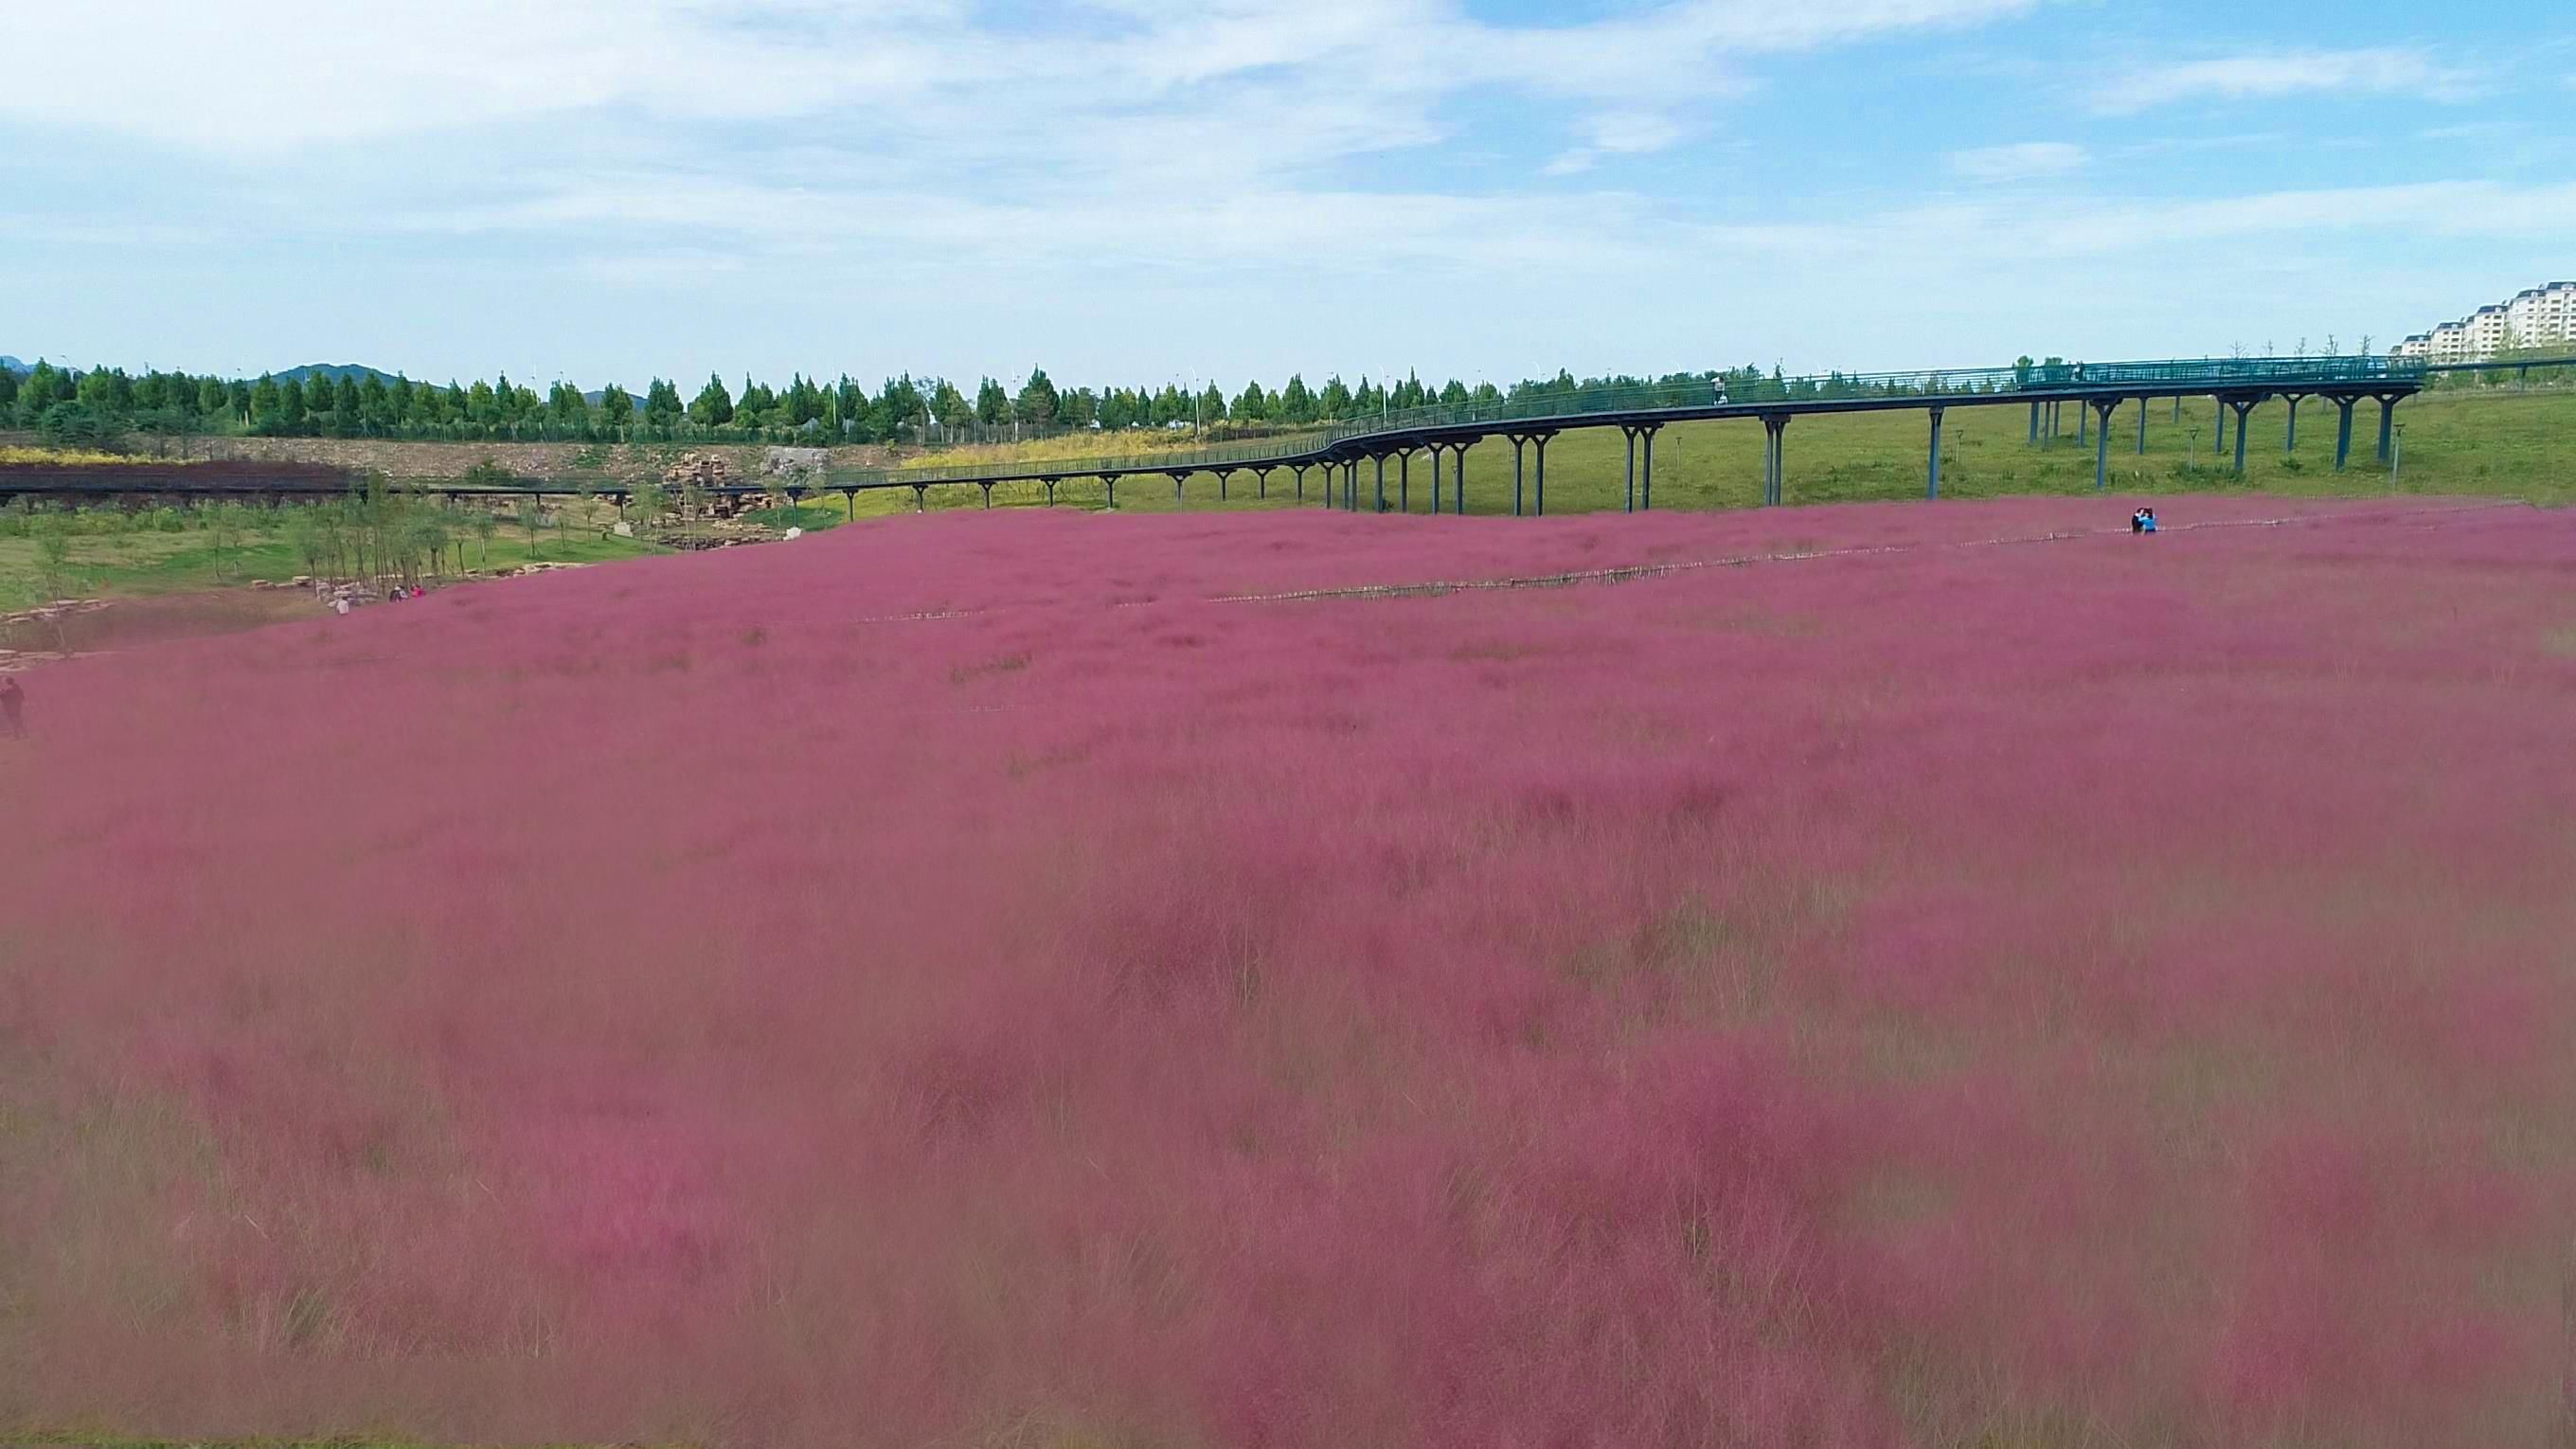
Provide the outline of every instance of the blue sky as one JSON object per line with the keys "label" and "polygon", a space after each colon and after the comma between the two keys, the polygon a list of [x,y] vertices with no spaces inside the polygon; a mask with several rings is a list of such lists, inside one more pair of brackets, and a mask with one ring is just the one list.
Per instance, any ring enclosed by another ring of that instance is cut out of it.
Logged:
{"label": "blue sky", "polygon": [[1470,378],[1780,363],[1793,370],[1988,364],[2028,351],[2102,358],[2377,345],[2576,267],[2576,10],[2537,0],[2448,5],[2288,0],[1670,0],[1666,3],[1341,0],[967,4],[941,0],[373,0],[320,13],[205,0],[86,0],[13,14],[0,135],[0,353],[243,373],[327,359],[447,376],[641,385],[649,376],[1050,373],[1066,384],[1381,373],[1392,367]]}

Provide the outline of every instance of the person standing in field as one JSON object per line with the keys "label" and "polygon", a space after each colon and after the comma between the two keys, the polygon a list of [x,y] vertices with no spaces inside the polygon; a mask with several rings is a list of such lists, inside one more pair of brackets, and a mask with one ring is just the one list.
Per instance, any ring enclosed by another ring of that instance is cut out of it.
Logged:
{"label": "person standing in field", "polygon": [[23,719],[23,689],[12,675],[0,675],[0,729],[4,729],[11,738],[24,739],[26,734]]}

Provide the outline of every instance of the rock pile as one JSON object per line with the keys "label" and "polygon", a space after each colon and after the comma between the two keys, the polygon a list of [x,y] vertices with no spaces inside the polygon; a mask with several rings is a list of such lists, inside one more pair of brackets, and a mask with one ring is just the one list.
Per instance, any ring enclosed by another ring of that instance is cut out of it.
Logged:
{"label": "rock pile", "polygon": [[773,446],[766,450],[765,463],[768,472],[791,480],[808,481],[819,480],[829,468],[831,457],[830,450],[825,448]]}
{"label": "rock pile", "polygon": [[703,487],[731,486],[735,480],[730,462],[719,454],[692,452],[685,454],[663,473],[663,483],[674,489],[692,485]]}
{"label": "rock pile", "polygon": [[[693,452],[685,454],[663,474],[663,481],[685,518],[698,516],[729,517],[740,507],[740,499],[712,490],[735,486],[740,482],[730,462],[720,454]],[[705,490],[694,510],[689,502],[692,493]]]}

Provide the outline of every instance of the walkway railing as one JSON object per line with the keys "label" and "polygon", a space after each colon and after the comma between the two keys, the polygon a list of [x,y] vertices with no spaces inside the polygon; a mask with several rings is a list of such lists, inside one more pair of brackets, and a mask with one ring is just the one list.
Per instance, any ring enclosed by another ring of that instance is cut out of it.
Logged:
{"label": "walkway railing", "polygon": [[1290,466],[1348,441],[1461,431],[1504,432],[1517,422],[1537,429],[1572,424],[1590,416],[1706,412],[1870,399],[1934,403],[1946,398],[1993,400],[2024,395],[2063,397],[2114,393],[2133,388],[2236,390],[2393,383],[2417,387],[2425,378],[2425,362],[2377,355],[2037,364],[2014,367],[1786,377],[1736,376],[1678,382],[1536,390],[1501,399],[1423,406],[1320,424],[1310,430],[1228,445],[1140,454],[833,472],[829,487],[877,487],[995,479],[1193,472],[1255,466]]}

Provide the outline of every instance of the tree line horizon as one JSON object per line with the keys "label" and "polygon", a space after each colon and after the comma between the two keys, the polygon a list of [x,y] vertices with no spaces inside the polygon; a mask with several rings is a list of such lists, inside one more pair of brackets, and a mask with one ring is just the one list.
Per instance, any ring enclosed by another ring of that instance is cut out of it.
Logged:
{"label": "tree line horizon", "polygon": [[745,377],[738,393],[715,373],[684,403],[677,383],[654,377],[640,397],[613,382],[594,396],[558,380],[543,395],[506,377],[443,385],[376,373],[245,378],[105,367],[78,372],[40,361],[24,375],[0,369],[0,421],[64,443],[103,442],[128,434],[378,438],[432,441],[544,441],[901,443],[951,440],[1001,430],[1169,428],[1242,430],[1339,422],[1411,407],[1657,384],[1777,382],[1831,395],[1841,377],[1792,381],[1776,366],[1577,379],[1570,371],[1509,385],[1426,382],[1413,372],[1392,383],[1362,375],[1355,386],[1334,373],[1318,388],[1294,373],[1275,390],[1253,380],[1231,396],[1214,381],[1195,393],[1178,385],[1061,389],[1038,367],[1015,389],[993,377],[981,377],[971,395],[949,379],[893,376],[873,391],[845,375],[830,383],[796,374],[783,388]]}
{"label": "tree line horizon", "polygon": [[[1384,411],[1654,385],[1718,384],[1749,394],[1767,382],[1783,397],[1850,395],[1870,385],[1840,371],[1816,378],[1789,378],[1778,365],[1577,379],[1569,370],[1508,385],[1427,382],[1411,371],[1398,382],[1330,377],[1314,388],[1297,372],[1275,390],[1253,380],[1231,396],[1214,381],[1195,393],[1178,385],[1062,389],[1039,367],[1015,388],[987,375],[971,393],[946,378],[890,377],[873,391],[845,374],[830,383],[797,373],[782,387],[745,377],[738,393],[715,373],[684,402],[678,383],[654,377],[640,397],[611,382],[594,397],[559,379],[544,394],[507,378],[436,384],[376,372],[245,378],[120,368],[65,369],[40,360],[25,374],[0,368],[0,424],[35,431],[50,442],[110,444],[130,434],[356,438],[434,441],[941,443],[1067,429],[1195,428],[1239,432],[1349,421]],[[2013,364],[2017,373],[2066,361],[2024,355]]]}

